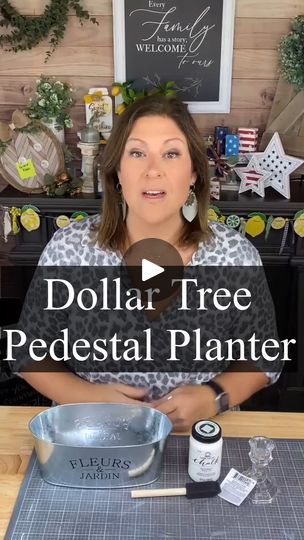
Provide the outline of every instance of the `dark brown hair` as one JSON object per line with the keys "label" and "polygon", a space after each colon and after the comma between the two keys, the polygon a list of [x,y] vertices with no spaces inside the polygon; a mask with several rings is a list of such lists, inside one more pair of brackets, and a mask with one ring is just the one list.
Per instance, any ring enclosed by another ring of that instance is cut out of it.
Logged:
{"label": "dark brown hair", "polygon": [[124,113],[120,116],[112,132],[103,155],[102,164],[104,183],[103,203],[101,221],[97,238],[98,242],[101,247],[117,250],[124,250],[126,243],[126,226],[122,218],[121,201],[121,196],[116,187],[119,181],[117,175],[127,139],[137,119],[147,116],[163,116],[172,119],[177,125],[186,137],[193,168],[197,178],[194,189],[198,202],[198,216],[190,223],[185,220],[185,225],[180,238],[180,245],[192,244],[207,240],[211,234],[208,228],[209,183],[208,162],[205,147],[197,127],[185,104],[177,98],[170,98],[163,96],[150,96],[139,100],[128,106]]}

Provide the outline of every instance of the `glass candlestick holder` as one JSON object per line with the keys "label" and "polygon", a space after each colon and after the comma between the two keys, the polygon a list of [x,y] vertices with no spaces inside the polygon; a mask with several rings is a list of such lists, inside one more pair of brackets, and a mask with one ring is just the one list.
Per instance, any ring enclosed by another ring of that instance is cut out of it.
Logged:
{"label": "glass candlestick holder", "polygon": [[274,442],[268,438],[260,436],[256,436],[249,440],[250,450],[249,454],[252,464],[248,470],[243,473],[248,476],[257,481],[256,486],[249,496],[252,503],[255,504],[267,504],[272,502],[278,493],[278,488],[274,480],[271,475],[269,468],[269,465],[272,460],[272,453],[275,447]]}

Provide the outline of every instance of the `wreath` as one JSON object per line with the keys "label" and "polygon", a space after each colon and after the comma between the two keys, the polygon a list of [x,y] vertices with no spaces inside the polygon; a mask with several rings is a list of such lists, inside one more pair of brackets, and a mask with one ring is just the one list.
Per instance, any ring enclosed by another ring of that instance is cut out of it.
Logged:
{"label": "wreath", "polygon": [[291,84],[296,86],[300,90],[304,89],[304,15],[300,15],[293,20],[292,32],[282,38],[279,46],[281,71],[285,79]]}
{"label": "wreath", "polygon": [[69,10],[72,8],[82,25],[84,20],[88,20],[92,23],[99,24],[95,17],[91,17],[88,11],[83,9],[80,4],[81,0],[51,0],[45,9],[43,14],[39,16],[23,16],[12,6],[8,0],[0,0],[0,13],[2,17],[0,21],[0,28],[12,28],[11,34],[5,34],[0,36],[0,46],[6,50],[15,52],[27,50],[36,46],[45,39],[49,37],[50,50],[47,51],[45,61],[46,62],[54,51],[64,36],[68,20]]}

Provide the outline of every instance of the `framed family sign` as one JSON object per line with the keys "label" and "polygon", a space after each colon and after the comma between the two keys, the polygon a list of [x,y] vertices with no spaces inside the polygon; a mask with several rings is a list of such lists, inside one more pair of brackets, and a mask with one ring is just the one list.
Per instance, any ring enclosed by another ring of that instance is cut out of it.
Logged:
{"label": "framed family sign", "polygon": [[181,99],[189,104],[189,110],[193,113],[226,113],[230,112],[235,6],[235,0],[113,0],[114,52],[115,81],[135,80],[135,88],[149,88],[162,82],[175,81],[178,95]]}

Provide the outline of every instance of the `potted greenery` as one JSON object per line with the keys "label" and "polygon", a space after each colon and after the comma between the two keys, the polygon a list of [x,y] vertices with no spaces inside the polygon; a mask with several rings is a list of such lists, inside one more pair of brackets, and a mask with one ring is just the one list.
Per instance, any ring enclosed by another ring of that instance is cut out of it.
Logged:
{"label": "potted greenery", "polygon": [[121,99],[120,102],[116,108],[116,113],[119,115],[124,114],[123,113],[130,104],[140,99],[150,95],[163,95],[169,97],[176,97],[176,88],[175,90],[176,83],[173,81],[169,81],[161,84],[160,80],[156,83],[152,83],[149,81],[152,85],[149,89],[145,88],[137,91],[134,87],[134,80],[129,80],[123,83],[118,82],[114,82],[112,86],[111,93],[112,97],[117,97],[121,95]]}
{"label": "potted greenery", "polygon": [[36,98],[30,99],[30,103],[25,112],[32,119],[39,120],[49,127],[57,137],[60,142],[64,144],[64,127],[70,128],[74,126],[70,114],[70,108],[74,105],[73,90],[71,86],[67,83],[43,75],[36,81],[37,85]]}
{"label": "potted greenery", "polygon": [[292,27],[292,31],[287,35],[282,37],[279,47],[281,71],[287,82],[295,86],[300,90],[304,90],[304,15],[299,15],[293,20]]}

